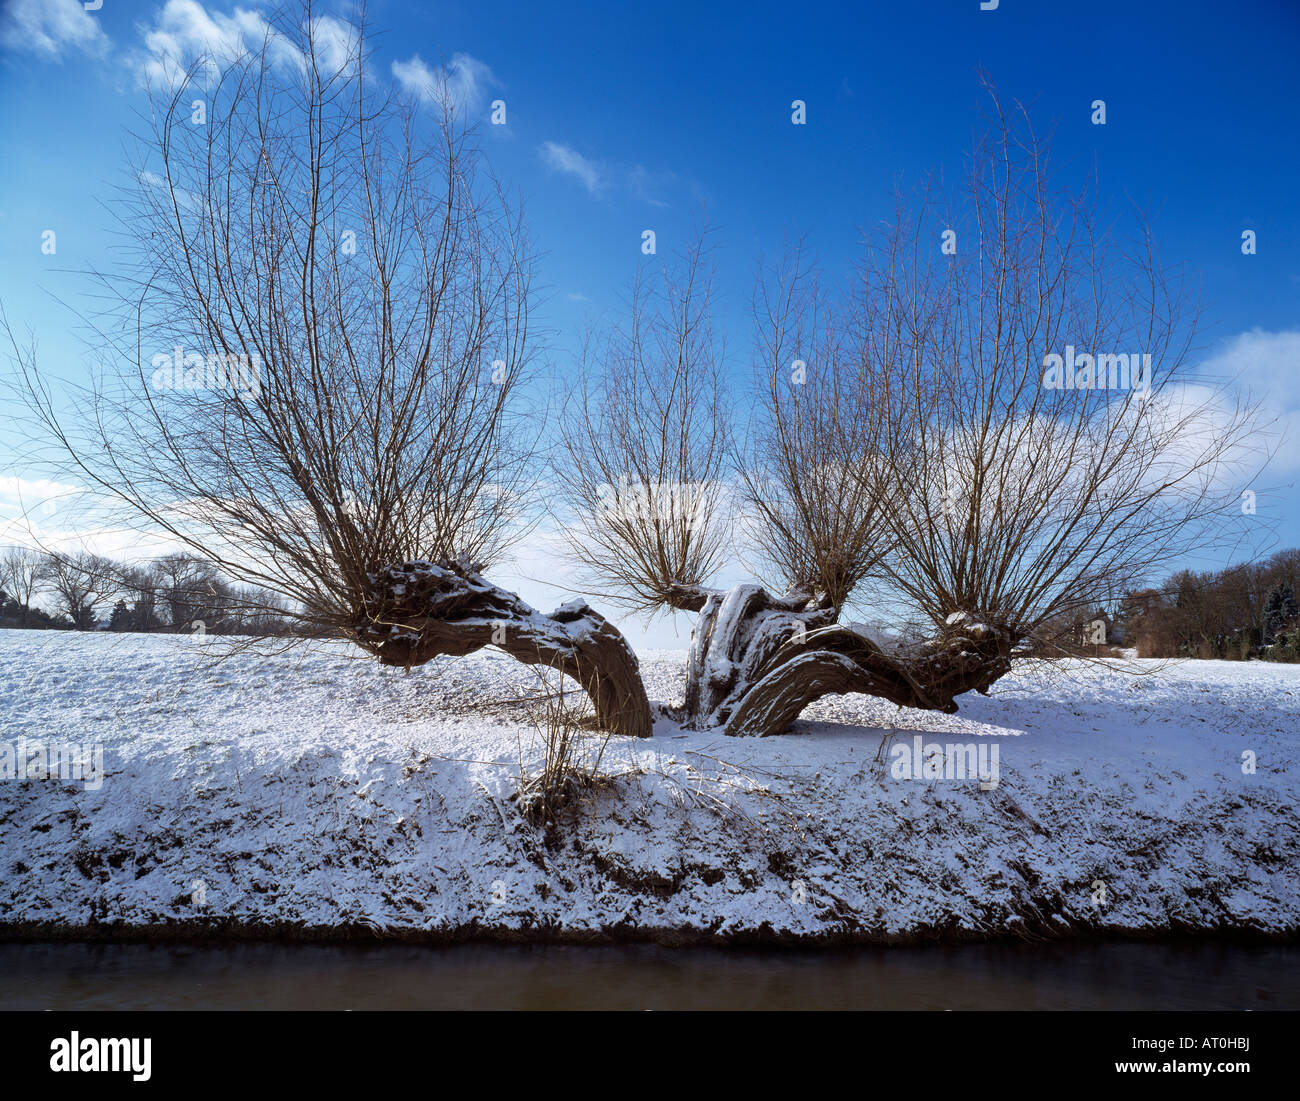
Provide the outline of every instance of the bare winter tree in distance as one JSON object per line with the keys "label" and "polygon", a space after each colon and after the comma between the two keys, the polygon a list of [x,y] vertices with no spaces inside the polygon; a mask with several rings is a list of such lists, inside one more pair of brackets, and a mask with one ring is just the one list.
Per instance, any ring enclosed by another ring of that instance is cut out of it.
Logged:
{"label": "bare winter tree in distance", "polygon": [[97,610],[118,592],[118,570],[114,561],[85,550],[71,553],[50,552],[42,556],[39,576],[54,597],[56,611],[66,616],[78,630],[90,630],[94,628]]}
{"label": "bare winter tree in distance", "polygon": [[0,557],[0,589],[20,606],[19,625],[25,628],[28,624],[33,600],[45,587],[44,557],[37,551],[22,547],[10,547]]}

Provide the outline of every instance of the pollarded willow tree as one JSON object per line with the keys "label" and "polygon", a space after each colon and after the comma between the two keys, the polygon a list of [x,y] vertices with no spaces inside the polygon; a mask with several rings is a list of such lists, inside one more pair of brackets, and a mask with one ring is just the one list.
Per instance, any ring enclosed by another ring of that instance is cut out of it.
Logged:
{"label": "pollarded willow tree", "polygon": [[497,644],[523,662],[552,665],[582,682],[607,728],[648,735],[651,716],[634,653],[614,627],[580,600],[544,616],[482,575],[527,528],[536,473],[529,384],[531,277],[528,243],[517,211],[478,169],[479,161],[449,88],[432,89],[432,113],[388,94],[372,79],[364,29],[314,13],[309,3],[297,15],[274,15],[260,39],[229,46],[225,55],[163,59],[122,224],[134,263],[101,281],[127,331],[100,327],[108,369],[71,396],[56,394],[29,350],[12,340],[19,387],[63,467],[116,505],[124,520],[165,534],[234,579],[289,598],[308,629],[349,639],[386,664],[407,667]]}
{"label": "pollarded willow tree", "polygon": [[[991,89],[992,121],[957,195],[932,186],[900,205],[895,224],[869,247],[851,288],[828,296],[795,255],[762,280],[755,298],[756,358],[755,414],[723,462],[705,442],[726,437],[717,362],[709,343],[687,339],[709,329],[707,297],[696,294],[695,257],[669,286],[663,319],[650,326],[634,311],[632,335],[588,369],[564,427],[574,550],[612,597],[631,594],[637,606],[695,612],[683,717],[692,726],[740,734],[780,733],[812,701],[831,692],[864,692],[907,706],[952,712],[965,691],[987,692],[1018,656],[1043,649],[1052,623],[1090,609],[1183,553],[1212,544],[1236,505],[1241,467],[1251,456],[1252,411],[1225,392],[1187,377],[1187,352],[1195,325],[1182,290],[1165,275],[1145,228],[1139,250],[1122,253],[1099,227],[1089,192],[1061,193],[1050,188],[1046,150],[1021,109],[1006,114]],[[687,486],[709,477],[725,480],[767,580],[714,590],[706,568],[730,519],[721,494],[692,492],[699,509],[673,508]],[[847,605],[864,601],[912,631],[888,650],[842,619]],[[617,474],[636,488],[625,507],[609,508]],[[643,329],[680,334],[646,356]],[[629,349],[642,387],[627,390]]]}

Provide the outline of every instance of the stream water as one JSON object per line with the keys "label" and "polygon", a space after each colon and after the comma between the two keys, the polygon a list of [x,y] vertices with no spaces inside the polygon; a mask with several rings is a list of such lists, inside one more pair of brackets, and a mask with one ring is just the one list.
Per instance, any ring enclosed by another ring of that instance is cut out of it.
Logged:
{"label": "stream water", "polygon": [[52,943],[0,944],[0,1009],[639,1009],[1239,1009],[1262,1010],[1300,1009],[1300,947],[1195,941],[1160,943],[1064,943],[822,949],[677,949],[646,945],[604,947],[461,945],[451,947],[260,944],[177,945]]}

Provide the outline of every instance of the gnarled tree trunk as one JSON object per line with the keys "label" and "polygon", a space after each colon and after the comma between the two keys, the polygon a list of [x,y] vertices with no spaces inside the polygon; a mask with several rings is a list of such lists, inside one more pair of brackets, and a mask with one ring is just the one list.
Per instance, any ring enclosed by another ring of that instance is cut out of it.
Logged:
{"label": "gnarled tree trunk", "polygon": [[[829,693],[861,692],[922,709],[956,712],[955,696],[970,690],[983,692],[1009,670],[1015,635],[956,613],[937,636],[909,653],[888,653],[856,631],[836,623],[837,609],[812,605],[808,592],[797,590],[778,598],[758,584],[741,584],[726,592],[682,588],[677,604],[700,613],[689,655],[684,721],[695,730],[721,728],[728,736],[781,734],[809,704]],[[439,560],[391,565],[370,576],[365,615],[355,625],[353,639],[385,664],[409,668],[441,655],[464,655],[493,643],[521,662],[555,667],[578,681],[592,698],[599,723],[614,732],[644,737],[652,732],[651,712],[634,652],[617,629],[580,599],[566,603],[549,616],[535,611],[516,595],[491,584],[465,561]]]}
{"label": "gnarled tree trunk", "polygon": [[809,596],[799,591],[783,597],[774,597],[758,584],[741,584],[724,593],[711,592],[704,596],[689,652],[685,707],[687,723],[698,730],[725,725],[741,697],[757,682],[788,639],[834,622],[834,610],[808,609]]}
{"label": "gnarled tree trunk", "polygon": [[465,561],[444,560],[407,562],[388,566],[370,576],[364,614],[353,627],[352,639],[386,665],[410,668],[442,655],[463,656],[493,643],[523,663],[553,667],[577,680],[593,701],[599,724],[612,732],[646,738],[652,731],[652,718],[636,655],[619,631],[581,599],[567,602],[550,615],[538,613],[515,594],[495,586]]}
{"label": "gnarled tree trunk", "polygon": [[783,732],[809,704],[829,693],[861,692],[887,699],[900,705],[949,713],[957,711],[955,697],[970,690],[984,692],[1009,670],[1015,634],[956,613],[935,637],[909,652],[889,653],[856,631],[836,623],[836,609],[811,606],[808,592],[797,591],[775,598],[759,585],[743,584],[725,593],[701,593],[700,614],[690,649],[684,720],[695,729],[721,728],[729,735],[769,735]]}

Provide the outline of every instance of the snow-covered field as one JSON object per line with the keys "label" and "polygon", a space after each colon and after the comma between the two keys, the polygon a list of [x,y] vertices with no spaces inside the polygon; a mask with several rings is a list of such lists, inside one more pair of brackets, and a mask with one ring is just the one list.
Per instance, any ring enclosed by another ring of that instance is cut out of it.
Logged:
{"label": "snow-covered field", "polygon": [[[337,646],[214,662],[220,642],[181,637],[0,631],[0,745],[11,756],[51,742],[103,747],[104,780],[0,779],[0,933],[31,935],[221,930],[280,936],[346,932],[416,937],[469,936],[907,939],[936,936],[1233,929],[1295,934],[1300,927],[1300,667],[1216,662],[1140,663],[1142,677],[1077,662],[1025,671],[998,683],[991,698],[965,697],[956,717],[904,710],[862,696],[825,699],[788,736],[747,740],[683,731],[661,718],[652,740],[613,740],[603,766],[614,778],[553,833],[528,825],[512,800],[523,754],[535,753],[539,736],[519,695],[537,690],[536,674],[500,654],[441,660],[404,676]],[[890,763],[910,759],[914,734],[926,743],[998,746],[999,780],[895,778]],[[681,694],[683,654],[655,653],[642,660],[652,700],[671,702]],[[886,737],[906,756],[880,754]]]}

